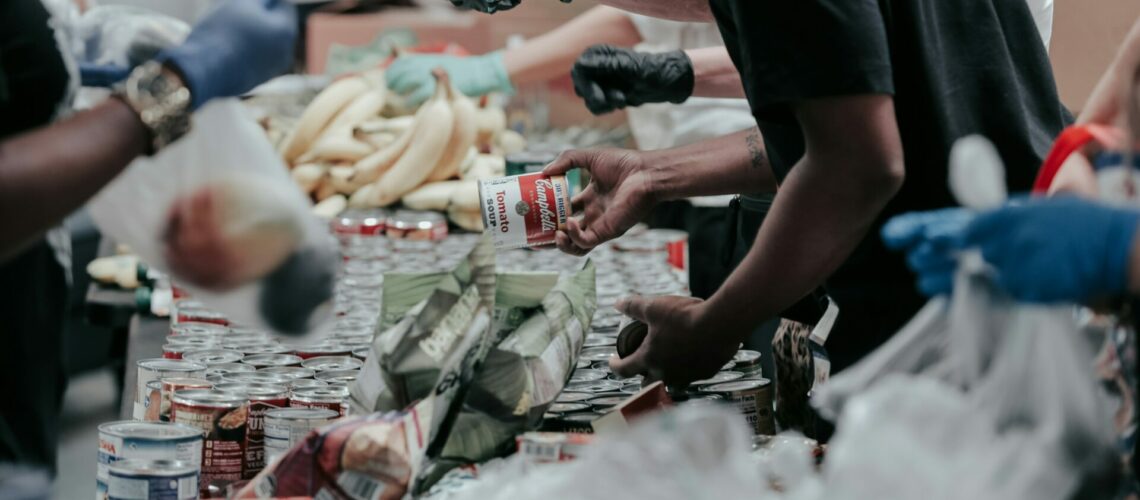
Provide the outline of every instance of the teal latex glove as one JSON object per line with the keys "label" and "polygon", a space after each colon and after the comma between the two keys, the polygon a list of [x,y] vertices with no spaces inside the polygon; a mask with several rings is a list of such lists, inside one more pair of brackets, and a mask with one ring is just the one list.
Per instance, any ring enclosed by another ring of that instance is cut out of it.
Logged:
{"label": "teal latex glove", "polygon": [[494,52],[485,55],[464,57],[433,54],[409,54],[396,59],[385,72],[389,88],[398,94],[404,95],[409,105],[417,106],[429,98],[434,91],[435,81],[431,73],[434,68],[441,67],[446,70],[455,87],[466,95],[474,97],[494,92],[513,93],[514,89],[503,63],[503,56],[501,52]]}

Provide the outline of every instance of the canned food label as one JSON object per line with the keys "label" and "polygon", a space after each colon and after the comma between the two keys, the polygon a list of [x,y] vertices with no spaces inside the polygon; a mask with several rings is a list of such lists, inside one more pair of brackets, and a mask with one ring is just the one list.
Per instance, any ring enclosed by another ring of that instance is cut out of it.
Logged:
{"label": "canned food label", "polygon": [[268,410],[285,406],[286,400],[280,400],[271,402],[261,401],[252,401],[249,406],[248,421],[246,435],[245,464],[243,473],[244,479],[251,479],[266,466],[265,437],[265,414]]}
{"label": "canned food label", "polygon": [[113,476],[110,479],[108,491],[108,500],[185,500],[198,498],[198,478],[196,474],[180,477],[136,477],[132,478]]}
{"label": "canned food label", "polygon": [[565,228],[570,212],[570,199],[569,186],[564,176],[548,177],[540,173],[480,181],[479,186],[485,231],[492,233],[495,247],[499,249],[519,248],[554,244],[556,230]]}
{"label": "canned food label", "polygon": [[244,448],[246,437],[249,406],[245,405],[235,408],[216,408],[184,405],[174,401],[172,419],[177,422],[201,429],[206,433],[201,456],[201,489],[203,497],[207,497],[207,488],[212,484],[218,485],[241,480],[243,472]]}
{"label": "canned food label", "polygon": [[107,498],[110,465],[120,460],[127,459],[171,460],[197,464],[201,459],[203,447],[203,440],[197,437],[174,440],[156,440],[143,438],[123,437],[100,433],[96,469],[97,483],[96,500],[103,500]]}

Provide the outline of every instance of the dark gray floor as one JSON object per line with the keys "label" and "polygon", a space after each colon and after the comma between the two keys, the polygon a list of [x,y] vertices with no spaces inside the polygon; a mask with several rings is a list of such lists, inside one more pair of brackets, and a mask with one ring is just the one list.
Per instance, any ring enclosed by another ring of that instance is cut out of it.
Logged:
{"label": "dark gray floor", "polygon": [[118,419],[115,379],[109,368],[77,376],[72,378],[65,396],[61,421],[58,462],[59,473],[54,484],[53,498],[61,500],[81,500],[93,498],[95,491],[95,468],[98,440],[97,426],[101,423]]}

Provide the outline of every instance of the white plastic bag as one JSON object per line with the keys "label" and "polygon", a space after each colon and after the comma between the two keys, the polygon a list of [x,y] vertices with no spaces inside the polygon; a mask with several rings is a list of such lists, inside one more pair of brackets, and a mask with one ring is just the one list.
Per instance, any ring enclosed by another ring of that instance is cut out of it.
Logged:
{"label": "white plastic bag", "polygon": [[158,270],[172,271],[164,256],[164,244],[171,208],[189,195],[208,188],[214,195],[228,243],[244,257],[242,262],[258,268],[243,269],[251,274],[249,282],[223,292],[208,290],[175,274],[176,281],[195,296],[244,324],[285,333],[306,332],[328,315],[336,266],[336,243],[311,213],[311,202],[295,186],[261,130],[236,100],[221,100],[210,103],[194,115],[192,131],[154,156],[137,159],[89,203],[91,214],[103,232],[117,242],[129,245],[143,260]]}
{"label": "white plastic bag", "polygon": [[956,280],[953,300],[933,299],[895,338],[860,363],[831,380],[812,401],[827,415],[840,415],[824,469],[828,492],[843,494],[830,498],[1064,499],[1077,497],[1078,490],[1087,498],[1107,498],[1112,487],[1113,451],[1113,429],[1102,393],[1094,381],[1090,354],[1077,329],[1072,306],[1041,306],[1016,303],[992,287],[977,253],[966,257]]}

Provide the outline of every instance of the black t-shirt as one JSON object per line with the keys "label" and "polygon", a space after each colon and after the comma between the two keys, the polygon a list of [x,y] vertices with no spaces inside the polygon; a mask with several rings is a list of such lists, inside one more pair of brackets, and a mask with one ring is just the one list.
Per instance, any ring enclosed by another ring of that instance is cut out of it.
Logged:
{"label": "black t-shirt", "polygon": [[39,0],[2,0],[0,4],[0,138],[9,136],[48,124],[55,114],[66,92],[70,77],[60,53],[54,32],[49,24],[50,15]]}
{"label": "black t-shirt", "polygon": [[791,109],[795,103],[814,98],[864,94],[892,94],[904,150],[906,182],[852,255],[827,282],[827,290],[840,306],[840,319],[828,344],[837,368],[843,368],[890,337],[924,302],[914,289],[914,279],[905,266],[902,255],[885,250],[878,234],[882,223],[893,214],[956,205],[947,188],[947,160],[954,141],[969,134],[982,134],[994,142],[1007,166],[1007,182],[1012,192],[1027,191],[1048,148],[1070,118],[1058,98],[1047,53],[1025,0],[709,0],[729,52],[742,77],[751,108],[764,137],[767,152],[777,177],[782,179],[804,154],[803,135]]}

